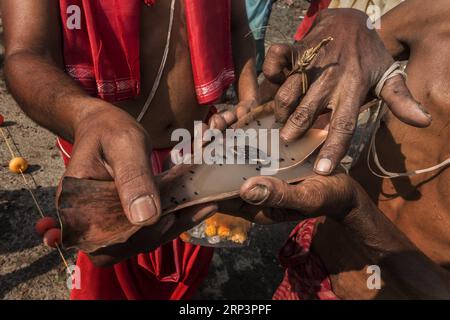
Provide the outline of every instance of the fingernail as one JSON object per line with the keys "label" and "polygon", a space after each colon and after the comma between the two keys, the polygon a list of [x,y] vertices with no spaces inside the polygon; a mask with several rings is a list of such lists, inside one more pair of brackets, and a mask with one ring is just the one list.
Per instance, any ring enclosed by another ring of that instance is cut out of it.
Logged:
{"label": "fingernail", "polygon": [[147,195],[141,197],[134,200],[130,207],[131,216],[130,218],[132,223],[137,224],[141,224],[153,218],[157,215],[157,208],[155,203],[153,197]]}
{"label": "fingernail", "polygon": [[245,192],[245,200],[253,204],[257,205],[262,203],[267,200],[270,194],[269,189],[264,185],[256,185],[250,189],[246,194]]}
{"label": "fingernail", "polygon": [[332,166],[331,160],[325,158],[321,158],[317,163],[315,167],[316,171],[322,172],[327,174],[331,172]]}
{"label": "fingernail", "polygon": [[417,106],[422,112],[423,113],[429,118],[431,119],[432,118],[430,113],[419,103],[418,102]]}

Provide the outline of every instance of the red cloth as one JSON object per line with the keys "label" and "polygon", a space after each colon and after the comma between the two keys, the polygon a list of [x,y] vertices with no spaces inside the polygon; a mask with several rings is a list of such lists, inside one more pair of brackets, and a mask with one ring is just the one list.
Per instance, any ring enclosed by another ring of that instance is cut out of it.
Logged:
{"label": "red cloth", "polygon": [[[115,101],[135,98],[140,92],[140,13],[142,0],[60,0],[60,8],[63,28],[64,58],[67,73],[73,77],[87,92],[108,101]],[[234,70],[231,47],[231,0],[185,0],[185,9],[194,81],[199,104],[209,104],[219,99],[224,91],[234,80]],[[81,23],[79,29],[74,23],[78,9],[80,12]],[[155,0],[144,0],[147,5],[155,4]]]}
{"label": "red cloth", "polygon": [[[286,268],[283,280],[273,296],[273,300],[304,300],[308,299],[335,300],[339,298],[332,292],[331,282],[327,271],[319,256],[313,252],[310,251],[316,219],[309,219],[300,223],[292,232],[289,238],[280,251],[279,258],[281,265]],[[313,0],[305,18],[300,25],[294,38],[297,41],[301,40],[311,28],[316,17],[319,11],[327,8],[332,0]]]}
{"label": "red cloth", "polygon": [[[142,254],[108,268],[96,268],[82,251],[78,253],[77,265],[80,269],[81,275],[81,290],[74,289],[71,293],[71,299],[78,300],[102,300],[106,299],[111,300],[127,299],[138,300],[150,300],[189,299],[194,293],[207,274],[213,252],[212,248],[196,246],[183,242],[178,238],[150,253]],[[162,171],[163,160],[169,155],[171,149],[153,150],[151,157],[154,173],[156,174]],[[65,165],[69,163],[73,145],[59,138],[56,145],[61,149]]]}
{"label": "red cloth", "polygon": [[338,300],[337,296],[333,293],[328,273],[319,256],[310,251],[310,250],[316,219],[309,219],[300,223],[291,233],[288,240],[280,251],[279,258],[281,265],[286,268],[283,280],[273,296],[273,300],[305,300],[309,299],[332,300]]}
{"label": "red cloth", "polygon": [[298,41],[302,39],[308,32],[311,28],[313,24],[315,19],[320,11],[327,8],[331,2],[331,0],[312,0],[309,8],[306,15],[303,20],[301,24],[300,24],[296,33],[294,36],[294,40]]}

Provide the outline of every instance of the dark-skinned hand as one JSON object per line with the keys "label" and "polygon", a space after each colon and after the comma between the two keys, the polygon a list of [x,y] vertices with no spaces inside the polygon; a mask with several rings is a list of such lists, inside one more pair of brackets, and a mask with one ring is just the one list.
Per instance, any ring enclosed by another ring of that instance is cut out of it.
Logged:
{"label": "dark-skinned hand", "polygon": [[362,198],[370,201],[360,186],[348,175],[341,173],[331,176],[316,176],[294,185],[289,184],[277,178],[266,176],[259,176],[248,179],[242,186],[240,190],[241,204],[234,200],[219,202],[219,211],[225,213],[242,217],[248,220],[261,224],[270,224],[289,221],[295,221],[322,216],[326,216],[337,220],[345,218],[352,210],[359,206]]}
{"label": "dark-skinned hand", "polygon": [[89,254],[90,259],[97,267],[107,267],[141,253],[151,252],[160,246],[169,242],[176,238],[182,233],[192,228],[216,212],[217,208],[217,204],[205,204],[184,209],[164,216],[157,222],[153,225],[144,227],[140,230],[124,243],[114,245],[100,249],[93,253]]}
{"label": "dark-skinned hand", "polygon": [[[320,114],[331,110],[332,114],[328,138],[321,149],[315,163],[315,172],[322,175],[331,174],[345,155],[355,129],[360,108],[368,99],[385,72],[394,62],[377,33],[367,27],[368,16],[358,10],[350,9],[329,9],[321,12],[309,33],[299,42],[293,45],[282,44],[270,46],[263,68],[266,81],[261,86],[263,101],[274,96],[275,102],[275,114],[278,121],[285,124],[280,133],[281,138],[288,142],[299,138],[309,129]],[[381,93],[382,98],[395,116],[405,123],[419,127],[425,127],[431,124],[431,117],[413,97],[408,89],[402,76],[398,75],[387,81]],[[298,72],[288,76],[292,68],[292,57],[298,59],[306,50],[316,46],[330,36],[333,40],[320,49],[306,70],[309,86],[306,94],[302,96],[302,77]]]}

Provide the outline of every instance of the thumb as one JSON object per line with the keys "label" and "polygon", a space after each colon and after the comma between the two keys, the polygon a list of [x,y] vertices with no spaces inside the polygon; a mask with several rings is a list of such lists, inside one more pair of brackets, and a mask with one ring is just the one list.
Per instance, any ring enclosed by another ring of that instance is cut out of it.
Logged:
{"label": "thumb", "polygon": [[148,149],[144,143],[139,143],[139,139],[130,140],[123,144],[118,141],[112,151],[108,153],[105,152],[105,157],[109,170],[112,174],[121,202],[124,211],[130,222],[136,225],[151,225],[157,222],[161,216],[161,206],[159,193],[152,170]]}
{"label": "thumb", "polygon": [[428,127],[431,123],[432,119],[431,115],[427,112],[421,104],[415,100],[407,87],[404,78],[399,75],[387,80],[381,92],[381,97],[395,116],[404,123],[417,127]]}
{"label": "thumb", "polygon": [[281,180],[270,177],[256,177],[249,179],[241,188],[241,197],[246,201],[254,205],[261,205],[265,207],[290,209],[302,215],[311,217],[320,214],[332,214],[337,217],[342,213],[346,213],[355,206],[354,193],[355,188],[352,180],[345,174],[336,174],[338,175],[326,177],[320,176],[307,179],[296,185],[291,185]]}
{"label": "thumb", "polygon": [[243,200],[253,205],[259,206],[276,208],[295,209],[302,210],[304,206],[302,202],[302,190],[298,187],[301,185],[293,186],[282,180],[271,177],[254,177],[247,180],[242,186],[240,191],[240,195]]}

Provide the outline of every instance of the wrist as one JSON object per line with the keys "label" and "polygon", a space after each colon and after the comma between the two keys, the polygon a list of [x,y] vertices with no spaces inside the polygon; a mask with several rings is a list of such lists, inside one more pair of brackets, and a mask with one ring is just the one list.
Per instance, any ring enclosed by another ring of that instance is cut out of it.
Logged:
{"label": "wrist", "polygon": [[84,97],[76,102],[78,110],[77,110],[75,119],[73,122],[73,128],[75,133],[79,128],[83,126],[92,119],[100,119],[99,115],[104,112],[111,112],[113,108],[117,108],[115,106],[109,103],[97,98],[88,97],[88,98]]}
{"label": "wrist", "polygon": [[119,128],[125,129],[126,128],[139,128],[139,130],[143,130],[143,129],[136,120],[125,111],[108,102],[95,98],[91,98],[89,99],[85,99],[79,102],[80,107],[75,118],[76,119],[73,123],[73,138],[82,135],[87,132],[103,132],[118,131]]}

